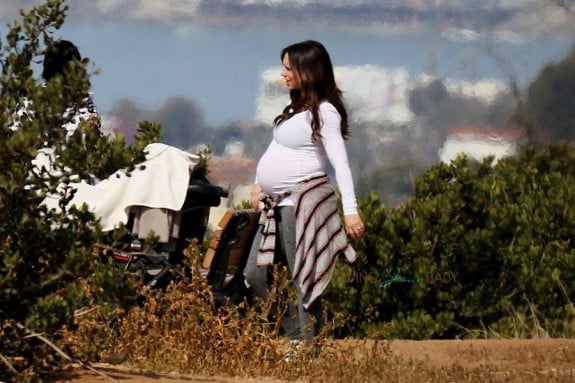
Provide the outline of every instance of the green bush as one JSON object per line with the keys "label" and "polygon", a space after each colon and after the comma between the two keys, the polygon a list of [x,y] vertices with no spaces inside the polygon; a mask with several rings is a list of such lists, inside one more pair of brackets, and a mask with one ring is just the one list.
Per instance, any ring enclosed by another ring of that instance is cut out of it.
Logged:
{"label": "green bush", "polygon": [[[127,147],[122,136],[111,138],[100,133],[98,117],[84,122],[68,140],[63,125],[75,115],[66,111],[84,105],[90,84],[87,59],[69,71],[65,82],[61,77],[44,85],[33,75],[32,63],[42,61],[42,49],[54,43],[53,33],[63,24],[67,8],[62,0],[51,0],[27,12],[21,11],[21,19],[15,21],[6,36],[2,37],[0,91],[0,138],[2,145],[0,162],[0,381],[33,381],[58,368],[65,359],[40,337],[44,337],[57,346],[62,345],[58,330],[64,326],[75,327],[74,312],[87,303],[85,284],[88,278],[93,277],[93,288],[102,299],[108,299],[111,292],[98,285],[97,280],[105,281],[106,277],[95,277],[92,265],[92,245],[101,237],[95,217],[86,209],[67,206],[79,180],[102,179],[120,168],[134,169],[135,164],[144,158],[143,149],[147,143],[156,141],[162,132],[157,124],[141,123],[140,133],[133,146]],[[52,163],[58,174],[43,168],[39,170],[32,163],[40,149],[53,149],[57,159]],[[41,203],[47,195],[60,192],[62,212],[49,210]],[[18,111],[22,110],[25,100],[29,101],[28,115],[18,119],[20,124],[17,129],[12,129]]]}
{"label": "green bush", "polygon": [[[415,195],[401,206],[389,211],[378,205],[377,197],[370,196],[360,203],[365,220],[368,234],[365,240],[354,245],[360,256],[357,264],[351,266],[340,263],[326,297],[333,311],[357,317],[356,333],[418,339],[475,336],[533,337],[538,336],[573,336],[575,313],[572,301],[575,291],[575,244],[572,237],[575,232],[575,211],[571,207],[575,202],[575,156],[570,145],[563,143],[539,149],[527,148],[517,155],[492,164],[492,158],[477,164],[462,157],[451,164],[439,163],[417,179]],[[356,277],[351,285],[341,276],[350,270]]]}

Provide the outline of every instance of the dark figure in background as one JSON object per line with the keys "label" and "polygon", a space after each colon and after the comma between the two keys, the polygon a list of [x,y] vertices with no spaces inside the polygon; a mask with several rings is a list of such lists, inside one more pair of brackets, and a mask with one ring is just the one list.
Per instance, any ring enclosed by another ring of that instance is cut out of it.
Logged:
{"label": "dark figure in background", "polygon": [[55,42],[53,46],[47,48],[44,56],[42,77],[45,81],[49,81],[57,75],[62,75],[65,79],[65,69],[69,63],[75,61],[80,62],[82,58],[78,49],[72,42],[65,40],[60,40]]}
{"label": "dark figure in background", "polygon": [[[65,85],[68,71],[73,69],[70,63],[77,62],[79,66],[82,58],[78,49],[73,43],[67,40],[59,40],[45,49],[43,64],[42,79],[47,83],[58,77],[62,79]],[[62,127],[66,130],[67,137],[71,136],[82,120],[93,119],[94,125],[100,129],[100,119],[91,94],[87,94],[85,98],[80,105],[70,105],[62,117],[67,121],[62,123]],[[19,129],[23,118],[31,119],[33,116],[31,102],[28,98],[24,98],[21,102],[20,106],[15,115],[10,129],[15,130]]]}
{"label": "dark figure in background", "polygon": [[[42,78],[47,82],[59,76],[66,82],[67,73],[71,68],[70,63],[75,62],[80,63],[82,59],[81,55],[77,47],[71,42],[67,40],[58,40],[51,46],[46,49],[43,62]],[[71,136],[82,120],[92,118],[96,119],[98,129],[100,129],[100,121],[98,117],[98,113],[93,101],[92,95],[88,94],[81,105],[74,108],[70,108],[69,112],[75,113],[71,120],[63,125],[67,132],[67,136]]]}
{"label": "dark figure in background", "polygon": [[[52,45],[46,48],[44,55],[42,77],[46,84],[58,78],[62,79],[62,85],[66,87],[67,78],[71,70],[78,69],[82,59],[78,49],[72,42],[65,40],[58,40]],[[82,122],[88,123],[90,128],[93,127],[97,129],[99,134],[101,134],[101,124],[99,115],[92,100],[92,96],[89,92],[80,103],[68,104],[67,109],[60,114],[54,116],[58,125],[66,131],[66,139],[72,136]],[[36,157],[32,162],[39,172],[44,167],[50,172],[54,171],[53,166],[55,156],[54,149],[49,143],[45,142],[43,147],[38,148],[38,152]],[[10,129],[14,131],[20,129],[24,120],[33,120],[34,116],[34,109],[32,103],[29,99],[25,98],[21,101],[21,105],[15,114]],[[77,66],[69,65],[73,62],[77,62]],[[62,89],[62,94],[66,94],[66,89]]]}

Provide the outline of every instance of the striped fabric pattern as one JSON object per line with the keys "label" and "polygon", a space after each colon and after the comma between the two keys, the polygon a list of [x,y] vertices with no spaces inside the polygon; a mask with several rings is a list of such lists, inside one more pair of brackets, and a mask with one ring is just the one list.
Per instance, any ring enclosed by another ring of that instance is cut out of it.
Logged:
{"label": "striped fabric pattern", "polygon": [[264,204],[263,212],[261,214],[259,223],[262,227],[262,233],[261,240],[258,251],[257,264],[259,266],[265,266],[273,264],[275,252],[276,226],[275,215],[275,208],[280,200],[290,194],[286,192],[280,196],[275,198],[266,194],[261,200]]}
{"label": "striped fabric pattern", "polygon": [[[301,295],[303,305],[306,309],[323,293],[331,278],[337,260],[340,255],[344,255],[349,262],[354,262],[356,258],[355,250],[350,246],[337,209],[337,197],[327,175],[297,184],[291,191],[294,204],[296,219],[296,248],[295,265],[292,277],[294,283]],[[263,232],[258,259],[258,265],[272,264],[275,245],[275,220],[273,216],[273,208],[275,200],[268,198],[263,202],[267,205],[262,216]]]}

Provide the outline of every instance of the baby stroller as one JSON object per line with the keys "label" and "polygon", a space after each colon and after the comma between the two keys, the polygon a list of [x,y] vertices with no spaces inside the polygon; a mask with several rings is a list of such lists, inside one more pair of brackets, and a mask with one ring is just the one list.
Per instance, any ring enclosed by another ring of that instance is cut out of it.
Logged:
{"label": "baby stroller", "polygon": [[[206,234],[211,207],[220,206],[221,200],[229,195],[224,188],[211,184],[201,167],[194,167],[191,172],[184,203],[180,210],[176,211],[168,209],[131,206],[128,220],[125,226],[128,232],[117,246],[100,246],[100,258],[105,262],[120,265],[121,277],[134,272],[144,281],[141,291],[136,298],[139,305],[144,305],[146,289],[162,289],[168,286],[171,281],[188,280],[194,271],[184,262],[184,251],[189,245],[190,239],[196,239],[201,244]],[[252,240],[255,235],[258,213],[248,209],[228,211],[220,222],[220,228],[216,231],[197,273],[207,280],[219,305],[239,302],[248,294],[243,277],[243,273]],[[157,233],[162,231],[158,241],[151,246],[146,243],[151,227]]]}
{"label": "baby stroller", "polygon": [[[196,239],[199,243],[203,240],[207,227],[211,207],[219,206],[221,199],[227,197],[227,191],[221,187],[211,184],[201,168],[196,167],[191,173],[186,195],[182,208],[178,211],[162,208],[153,208],[142,206],[130,206],[129,218],[125,226],[128,232],[122,239],[121,243],[113,247],[101,246],[100,255],[105,262],[111,260],[122,265],[124,271],[135,269],[142,273],[145,288],[165,288],[174,277],[185,278],[189,273],[182,264],[184,256],[184,251],[189,244],[189,239]],[[146,242],[151,231],[158,233],[157,242],[150,247]]]}

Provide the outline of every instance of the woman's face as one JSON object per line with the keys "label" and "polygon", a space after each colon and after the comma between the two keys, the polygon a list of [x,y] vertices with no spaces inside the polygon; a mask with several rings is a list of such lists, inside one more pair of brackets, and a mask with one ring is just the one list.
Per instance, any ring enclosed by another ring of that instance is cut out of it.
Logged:
{"label": "woman's face", "polygon": [[292,69],[290,63],[289,56],[286,52],[283,59],[283,68],[281,72],[281,75],[284,79],[286,86],[289,90],[295,90],[300,88],[300,82],[298,77]]}

